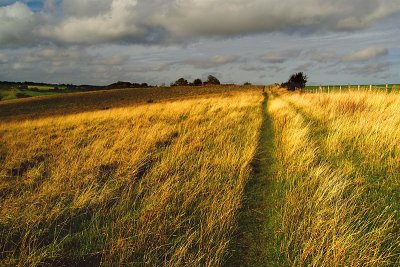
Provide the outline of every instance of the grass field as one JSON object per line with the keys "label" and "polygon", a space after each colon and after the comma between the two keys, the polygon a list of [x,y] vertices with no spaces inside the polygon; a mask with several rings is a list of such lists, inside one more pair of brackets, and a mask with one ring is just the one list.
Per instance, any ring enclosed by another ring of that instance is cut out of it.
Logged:
{"label": "grass field", "polygon": [[[50,86],[38,85],[28,85],[28,89],[32,89],[43,90],[47,91],[49,90],[53,90],[54,88],[54,86]],[[59,89],[64,89],[62,88],[61,88]]]}
{"label": "grass field", "polygon": [[180,87],[135,89],[137,88],[96,91],[87,92],[60,94],[48,96],[13,100],[0,102],[0,119],[4,121],[9,120],[15,120],[34,119],[42,117],[50,117],[56,115],[63,115],[79,113],[89,111],[105,110],[120,107],[128,107],[135,104],[145,104],[184,98],[192,98],[200,96],[212,96],[220,94],[229,94],[230,92],[260,90],[252,87],[228,86],[213,87],[211,86],[203,87]]}
{"label": "grass field", "polygon": [[274,122],[276,145],[276,159],[277,163],[275,179],[284,182],[284,205],[280,212],[281,218],[277,230],[281,238],[280,251],[290,266],[398,266],[400,262],[400,209],[400,99],[398,94],[378,94],[367,92],[351,92],[330,94],[298,94],[276,93],[272,95],[269,110]]}
{"label": "grass field", "polygon": [[68,94],[0,102],[0,266],[125,266],[390,266],[400,266],[400,99],[398,93],[360,91],[321,93],[291,93],[275,87],[262,95],[261,87],[223,87],[131,89]]}
{"label": "grass field", "polygon": [[41,264],[60,265],[86,264],[91,265],[139,264],[158,265],[220,265],[235,226],[235,215],[242,199],[244,186],[249,178],[251,161],[254,155],[261,123],[260,106],[262,95],[254,90],[250,92],[140,106],[136,106],[0,124],[1,143],[0,222],[1,247],[0,265],[36,266]]}
{"label": "grass field", "polygon": [[9,89],[0,89],[0,99],[1,101],[18,99],[19,98],[24,98],[40,96],[52,95],[56,94],[60,94],[60,92],[55,92],[50,90],[46,91],[41,91],[23,90],[15,88],[11,88]]}

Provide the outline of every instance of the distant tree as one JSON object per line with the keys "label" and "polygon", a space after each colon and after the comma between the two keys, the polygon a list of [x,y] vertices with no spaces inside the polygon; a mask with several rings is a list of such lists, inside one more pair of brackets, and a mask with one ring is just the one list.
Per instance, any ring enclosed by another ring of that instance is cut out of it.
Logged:
{"label": "distant tree", "polygon": [[220,84],[220,82],[215,76],[211,75],[209,75],[207,80],[207,84],[218,85]]}
{"label": "distant tree", "polygon": [[307,82],[308,78],[303,72],[297,72],[299,73],[292,74],[287,82],[281,84],[281,86],[293,91],[298,88],[300,89],[304,88]]}
{"label": "distant tree", "polygon": [[187,79],[181,78],[176,81],[174,81],[176,82],[170,85],[174,86],[186,86],[188,85],[188,81],[186,80]]}
{"label": "distant tree", "polygon": [[245,81],[244,86],[250,86],[253,85],[249,82],[246,82]]}
{"label": "distant tree", "polygon": [[19,89],[26,90],[30,89],[29,88],[27,84],[23,84],[19,86]]}
{"label": "distant tree", "polygon": [[201,86],[203,84],[201,79],[196,79],[193,81],[193,85],[196,86]]}

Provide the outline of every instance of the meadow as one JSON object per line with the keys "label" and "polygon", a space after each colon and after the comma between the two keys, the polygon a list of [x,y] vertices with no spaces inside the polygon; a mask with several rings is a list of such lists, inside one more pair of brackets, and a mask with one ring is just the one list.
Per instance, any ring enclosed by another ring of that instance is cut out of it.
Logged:
{"label": "meadow", "polygon": [[400,262],[400,145],[400,99],[398,94],[390,94],[361,91],[328,94],[292,93],[278,91],[272,93],[268,111],[273,119],[276,149],[276,159],[275,178],[280,185],[283,206],[278,209],[279,222],[276,226],[276,232],[279,237],[280,253],[287,266],[398,266]]}
{"label": "meadow", "polygon": [[212,98],[201,98],[182,100],[66,115],[1,123],[0,130],[1,141],[0,196],[0,265],[38,266],[43,265],[61,266],[102,265],[108,266],[123,265],[204,265],[211,266],[220,265],[236,224],[235,216],[243,196],[243,189],[250,176],[250,163],[254,155],[261,124],[261,110],[262,94],[254,90],[249,92],[218,95]]}
{"label": "meadow", "polygon": [[11,88],[7,89],[0,89],[0,100],[2,101],[15,99],[41,96],[59,94],[59,92],[55,92],[50,90],[44,90],[46,91],[23,89],[14,88]]}
{"label": "meadow", "polygon": [[224,86],[215,87],[211,86],[199,87],[191,87],[169,87],[135,88],[93,91],[73,93],[60,93],[55,95],[0,101],[0,121],[33,119],[61,115],[74,114],[91,111],[104,110],[120,107],[127,107],[138,104],[150,104],[158,102],[165,102],[185,98],[195,98],[199,96],[211,96],[240,91],[251,91],[258,87]]}
{"label": "meadow", "polygon": [[68,94],[0,102],[0,266],[232,266],[400,266],[400,94],[360,90],[324,93],[290,92],[280,88],[221,86],[222,87],[128,89]]}

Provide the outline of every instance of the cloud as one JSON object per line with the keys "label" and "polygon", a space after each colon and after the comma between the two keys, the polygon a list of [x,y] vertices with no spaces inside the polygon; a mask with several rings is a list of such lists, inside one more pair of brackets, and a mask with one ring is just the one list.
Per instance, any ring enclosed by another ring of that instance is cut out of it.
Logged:
{"label": "cloud", "polygon": [[240,60],[240,57],[235,55],[216,55],[209,58],[194,58],[181,61],[174,63],[177,64],[184,64],[191,65],[198,68],[202,68],[206,69],[229,64],[237,62]]}
{"label": "cloud", "polygon": [[0,7],[0,46],[32,46],[38,43],[77,44],[92,45],[102,43],[161,44],[182,43],[201,38],[221,38],[263,33],[279,32],[294,33],[316,33],[330,31],[352,31],[366,28],[390,16],[400,15],[400,5],[391,0],[339,0],[335,1],[317,0],[304,0],[300,2],[296,0],[251,0],[245,1],[229,0],[72,0],[54,1],[46,0],[42,11],[32,12],[27,5],[20,2],[7,6]]}
{"label": "cloud", "polygon": [[254,65],[244,65],[246,66],[242,66],[241,69],[245,71],[254,72],[265,71],[265,67],[264,66]]}
{"label": "cloud", "polygon": [[345,71],[353,75],[364,76],[366,77],[369,76],[388,72],[390,69],[390,64],[386,62],[384,63],[376,63],[367,65],[359,66],[349,66],[345,68]]}
{"label": "cloud", "polygon": [[335,51],[326,51],[314,50],[310,50],[305,53],[305,57],[310,60],[321,63],[327,63],[336,61],[340,58],[339,57]]}
{"label": "cloud", "polygon": [[0,53],[0,64],[5,64],[9,62],[8,56],[2,53]]}
{"label": "cloud", "polygon": [[262,55],[260,59],[265,62],[270,63],[282,63],[286,61],[291,59],[296,58],[300,55],[301,51],[299,50],[283,50],[281,51],[272,51]]}
{"label": "cloud", "polygon": [[40,20],[27,6],[21,3],[17,2],[16,3],[5,7],[0,7],[0,46],[15,46],[13,45],[22,46],[34,40],[35,38],[34,34],[32,33],[36,25],[38,25]]}
{"label": "cloud", "polygon": [[286,67],[282,67],[277,65],[271,65],[273,66],[268,66],[267,69],[272,72],[276,73],[280,73],[286,70]]}
{"label": "cloud", "polygon": [[20,63],[38,63],[42,62],[52,64],[53,66],[70,65],[76,64],[77,65],[104,65],[108,66],[119,65],[123,65],[129,58],[129,56],[118,54],[111,55],[107,56],[100,54],[96,54],[90,53],[85,49],[78,47],[59,48],[54,46],[52,47],[47,47],[36,49],[28,53],[19,56],[14,60]]}
{"label": "cloud", "polygon": [[350,54],[344,57],[344,61],[366,61],[372,59],[373,59],[387,55],[388,55],[388,49],[384,48],[376,47],[370,47]]}
{"label": "cloud", "polygon": [[314,64],[310,62],[306,63],[296,66],[298,67],[293,68],[293,71],[297,72],[301,71],[304,72],[310,70],[311,66],[312,68]]}

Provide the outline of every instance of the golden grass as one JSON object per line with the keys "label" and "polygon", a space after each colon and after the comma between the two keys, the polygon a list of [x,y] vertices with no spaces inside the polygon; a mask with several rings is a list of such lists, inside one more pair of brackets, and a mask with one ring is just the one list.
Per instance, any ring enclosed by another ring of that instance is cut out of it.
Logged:
{"label": "golden grass", "polygon": [[88,112],[23,121],[3,122],[0,126],[0,237],[0,265],[36,266],[45,264],[56,265],[156,265],[160,266],[192,265],[213,266],[220,265],[235,226],[235,216],[241,202],[245,183],[249,179],[250,169],[249,165],[255,152],[262,120],[261,111],[262,94],[254,91],[210,98],[196,99]]}
{"label": "golden grass", "polygon": [[289,266],[400,266],[399,206],[400,160],[400,100],[397,95],[378,94],[367,92],[348,92],[329,94],[288,94],[276,93],[271,98],[269,111],[274,121],[277,163],[276,178],[286,182],[286,190],[280,225],[277,230],[282,239],[281,250]]}

